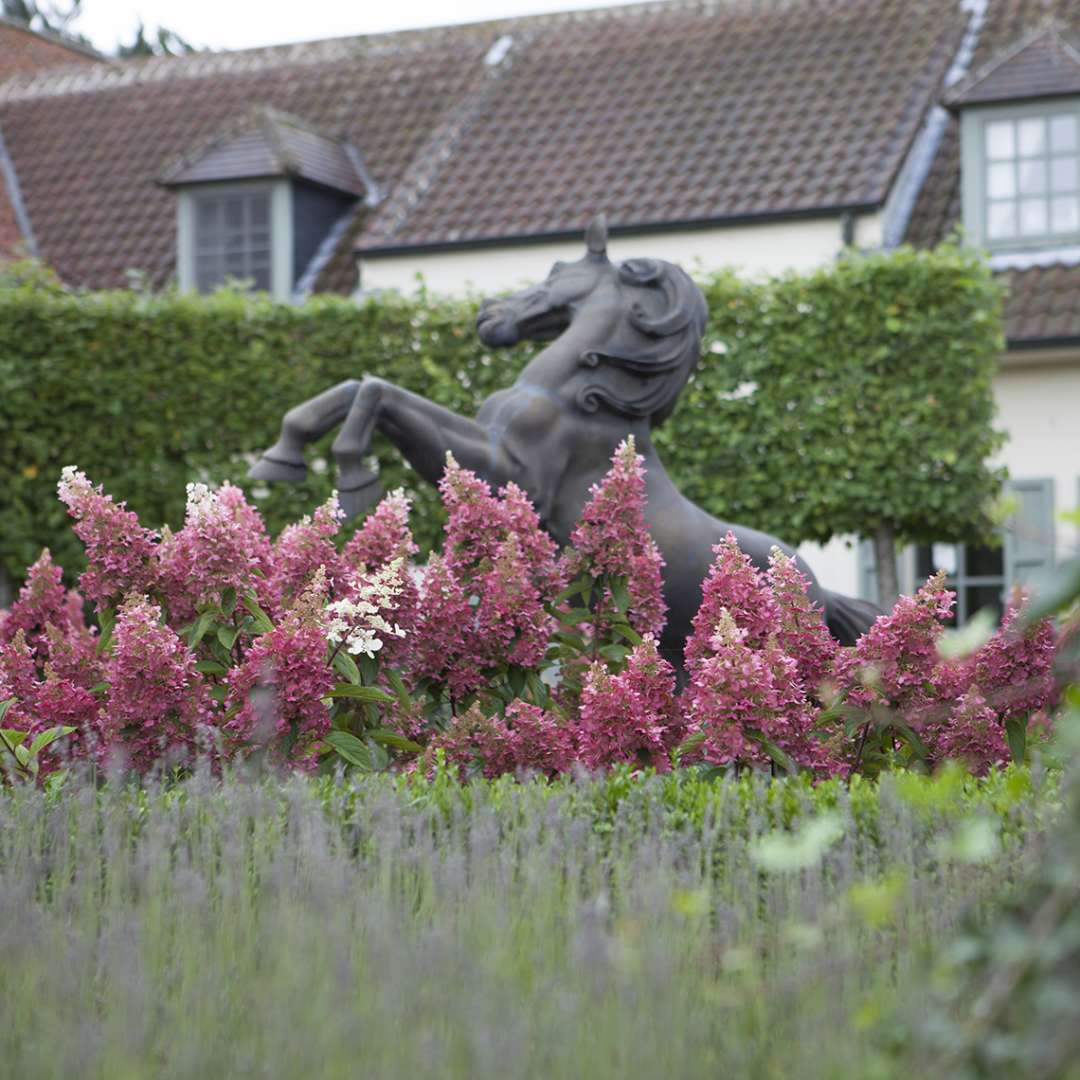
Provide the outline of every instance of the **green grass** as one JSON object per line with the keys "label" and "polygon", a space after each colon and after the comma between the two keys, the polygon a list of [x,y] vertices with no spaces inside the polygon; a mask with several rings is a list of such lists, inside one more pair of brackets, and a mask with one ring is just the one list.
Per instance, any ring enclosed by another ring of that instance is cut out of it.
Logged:
{"label": "green grass", "polygon": [[1037,854],[1058,800],[1048,777],[1012,769],[979,782],[950,772],[935,780],[903,775],[853,786],[753,779],[707,782],[688,775],[634,779],[626,773],[548,784],[375,776],[341,781],[195,775],[180,785],[94,788],[73,778],[53,797],[23,788],[0,795],[0,1074],[23,1077],[678,1077],[878,1077],[908,1075],[879,1037],[901,1000],[909,1016],[929,957],[966,916],[985,921],[1015,891]]}

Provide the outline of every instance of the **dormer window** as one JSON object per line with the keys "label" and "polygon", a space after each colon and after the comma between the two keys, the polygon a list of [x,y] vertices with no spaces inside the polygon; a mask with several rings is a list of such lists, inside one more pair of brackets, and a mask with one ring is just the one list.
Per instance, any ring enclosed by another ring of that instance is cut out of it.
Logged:
{"label": "dormer window", "polygon": [[981,231],[987,247],[1053,244],[1080,240],[1080,103],[1040,109],[995,110],[976,118],[982,129],[976,133],[981,144],[981,191],[972,193],[977,206],[982,205]]}
{"label": "dormer window", "polygon": [[208,292],[230,281],[243,282],[283,300],[304,293],[306,283],[316,277],[321,259],[356,212],[358,204],[373,205],[377,195],[357,150],[344,141],[316,131],[295,118],[266,108],[249,115],[236,129],[209,142],[170,169],[160,182],[177,191],[177,277],[181,289]]}
{"label": "dormer window", "polygon": [[1044,28],[1022,39],[952,90],[946,101],[961,116],[963,222],[970,241],[995,251],[1035,250],[1080,243],[1080,52],[1054,28]]}
{"label": "dormer window", "polygon": [[229,280],[250,280],[256,290],[273,292],[271,214],[272,188],[264,183],[249,186],[227,185],[216,189],[196,191],[191,194],[194,210],[193,250],[194,286],[199,292],[209,292]]}

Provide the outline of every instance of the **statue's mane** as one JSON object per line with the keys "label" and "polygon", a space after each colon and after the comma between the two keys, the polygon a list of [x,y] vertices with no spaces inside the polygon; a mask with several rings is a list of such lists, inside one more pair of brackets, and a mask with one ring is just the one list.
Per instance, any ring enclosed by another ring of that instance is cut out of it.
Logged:
{"label": "statue's mane", "polygon": [[[618,280],[623,290],[657,290],[664,299],[659,314],[649,315],[640,300],[630,303],[628,322],[637,334],[621,336],[620,342],[587,350],[581,357],[582,364],[593,372],[577,395],[578,406],[593,413],[601,403],[621,414],[637,418],[648,417],[652,427],[662,423],[672,412],[684,385],[699,361],[701,340],[707,319],[707,307],[701,290],[681,268],[660,259],[633,259],[619,265]],[[631,346],[626,343],[629,337],[635,338]]]}

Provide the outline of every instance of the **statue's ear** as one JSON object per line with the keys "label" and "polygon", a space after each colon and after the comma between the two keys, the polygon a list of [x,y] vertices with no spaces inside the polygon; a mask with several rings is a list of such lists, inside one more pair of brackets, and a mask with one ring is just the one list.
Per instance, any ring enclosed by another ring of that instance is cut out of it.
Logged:
{"label": "statue's ear", "polygon": [[593,218],[586,231],[586,242],[589,258],[604,262],[607,258],[606,248],[608,232],[605,213],[601,212]]}

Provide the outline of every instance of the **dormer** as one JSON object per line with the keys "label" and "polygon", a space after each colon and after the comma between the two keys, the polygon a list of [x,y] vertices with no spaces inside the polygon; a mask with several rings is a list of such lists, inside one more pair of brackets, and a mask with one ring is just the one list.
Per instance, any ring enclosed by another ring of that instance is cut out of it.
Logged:
{"label": "dormer", "polygon": [[159,182],[177,192],[177,277],[181,290],[210,291],[229,280],[242,280],[281,299],[290,299],[308,274],[321,248],[354,213],[360,202],[373,206],[377,195],[358,151],[345,140],[319,132],[299,119],[269,108],[260,108],[226,133],[219,135],[169,169]]}
{"label": "dormer", "polygon": [[1054,26],[1046,26],[1025,36],[953,88],[945,104],[959,114],[961,127],[962,218],[968,240],[995,253],[1043,251],[1080,244],[1080,51]]}

